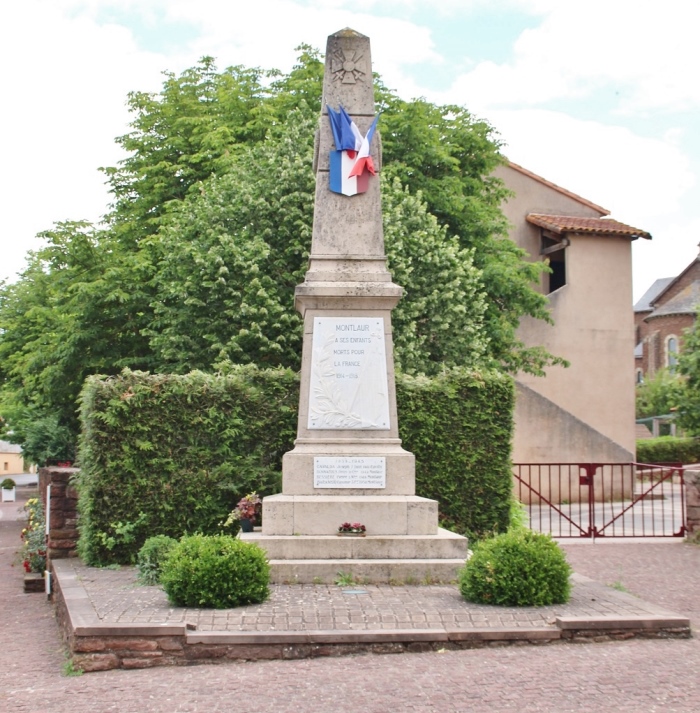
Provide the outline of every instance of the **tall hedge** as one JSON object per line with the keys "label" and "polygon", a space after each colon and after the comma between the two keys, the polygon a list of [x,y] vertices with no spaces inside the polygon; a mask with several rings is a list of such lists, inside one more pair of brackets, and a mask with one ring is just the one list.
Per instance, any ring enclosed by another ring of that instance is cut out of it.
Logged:
{"label": "tall hedge", "polygon": [[290,370],[280,369],[262,371],[248,365],[223,376],[195,372],[185,375],[154,375],[126,370],[116,377],[92,377],[87,380],[81,396],[81,423],[79,492],[80,554],[88,563],[131,562],[146,539],[153,535],[181,536],[193,532],[214,533],[240,497],[253,490],[263,495],[279,492],[281,485],[281,458],[295,438],[298,395],[298,376]]}
{"label": "tall hedge", "polygon": [[[197,532],[213,534],[239,497],[255,489],[263,496],[281,489],[281,456],[293,447],[297,423],[298,375],[286,369],[260,370],[248,365],[223,376],[195,372],[185,375],[154,375],[126,370],[119,376],[88,378],[81,397],[82,433],[80,451],[79,499],[80,525],[79,553],[88,564],[131,563],[147,537],[160,534],[176,537]],[[416,492],[439,501],[441,522],[455,531],[478,536],[507,529],[511,487],[510,452],[514,392],[511,378],[499,374],[453,370],[435,378],[397,376],[397,392],[400,434],[405,448],[416,455]]]}
{"label": "tall hedge", "polygon": [[416,455],[416,490],[418,495],[438,500],[441,524],[457,532],[479,538],[490,534],[503,532],[507,529],[512,488],[511,447],[515,391],[512,378],[499,373],[452,370],[432,379],[403,376],[397,379],[397,400],[400,434],[405,448]]}

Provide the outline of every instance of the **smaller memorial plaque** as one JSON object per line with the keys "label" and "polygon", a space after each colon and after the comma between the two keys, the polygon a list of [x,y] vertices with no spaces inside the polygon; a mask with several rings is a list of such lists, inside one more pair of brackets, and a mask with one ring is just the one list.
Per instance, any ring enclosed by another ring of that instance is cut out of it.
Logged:
{"label": "smaller memorial plaque", "polygon": [[386,457],[314,457],[314,488],[361,488],[378,489],[386,487]]}

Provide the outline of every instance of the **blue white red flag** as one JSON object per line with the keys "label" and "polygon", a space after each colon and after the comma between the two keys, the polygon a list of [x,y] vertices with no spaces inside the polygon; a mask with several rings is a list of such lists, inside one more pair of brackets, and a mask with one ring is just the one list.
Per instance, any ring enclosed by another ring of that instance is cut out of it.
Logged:
{"label": "blue white red flag", "polygon": [[375,117],[367,133],[364,137],[345,109],[340,105],[337,113],[328,105],[328,114],[336,150],[330,152],[330,191],[350,196],[365,192],[368,188],[370,175],[377,175],[370,152],[370,147],[379,116]]}

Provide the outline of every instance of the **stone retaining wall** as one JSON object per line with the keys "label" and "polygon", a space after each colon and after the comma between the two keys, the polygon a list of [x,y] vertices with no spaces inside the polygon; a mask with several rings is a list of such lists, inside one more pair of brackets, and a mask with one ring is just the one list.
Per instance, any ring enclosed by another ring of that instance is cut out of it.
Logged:
{"label": "stone retaining wall", "polygon": [[[51,560],[77,556],[76,546],[78,537],[77,522],[77,506],[78,496],[76,488],[70,484],[71,477],[80,471],[76,468],[58,467],[51,466],[39,468],[39,491],[49,519],[49,527],[47,557],[47,567]],[[51,484],[51,506],[47,508],[47,488]]]}

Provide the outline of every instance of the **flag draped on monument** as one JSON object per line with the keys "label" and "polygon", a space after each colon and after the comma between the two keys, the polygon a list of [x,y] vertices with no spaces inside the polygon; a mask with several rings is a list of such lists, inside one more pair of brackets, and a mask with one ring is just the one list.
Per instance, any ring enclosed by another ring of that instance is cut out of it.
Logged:
{"label": "flag draped on monument", "polygon": [[330,191],[348,196],[366,192],[368,187],[370,174],[376,175],[373,159],[370,155],[370,147],[379,116],[375,117],[366,135],[362,134],[343,106],[336,112],[328,105],[327,110],[336,150],[330,152],[329,164],[330,184]]}

